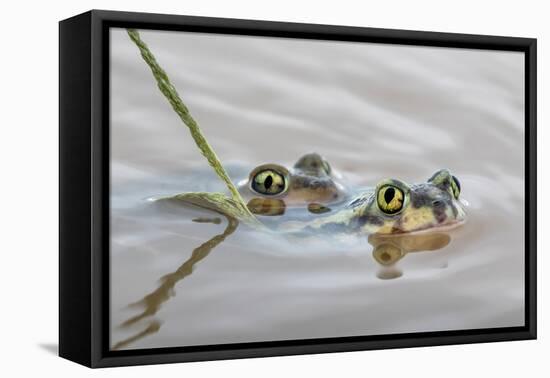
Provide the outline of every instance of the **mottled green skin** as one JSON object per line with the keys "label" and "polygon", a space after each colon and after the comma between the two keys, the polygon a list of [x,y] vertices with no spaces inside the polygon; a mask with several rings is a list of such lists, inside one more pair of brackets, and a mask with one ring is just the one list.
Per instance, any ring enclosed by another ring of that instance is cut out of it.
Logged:
{"label": "mottled green skin", "polygon": [[[239,182],[238,189],[245,200],[260,199],[279,200],[283,202],[285,207],[292,206],[302,207],[310,203],[317,203],[328,204],[337,202],[342,200],[349,195],[348,191],[340,181],[338,175],[333,172],[329,164],[323,157],[316,153],[310,153],[302,156],[290,169],[276,164],[263,164],[257,167],[252,171],[247,179]],[[284,176],[288,183],[288,187],[286,191],[278,195],[264,195],[253,190],[251,184],[254,176],[260,169],[272,169]]]}
{"label": "mottled green skin", "polygon": [[[466,215],[462,203],[454,196],[451,183],[452,176],[448,170],[444,169],[435,173],[427,182],[409,185],[399,180],[391,179],[381,181],[375,188],[365,190],[345,204],[323,215],[312,215],[313,220],[302,222],[291,222],[281,225],[281,230],[313,232],[343,232],[363,235],[376,234],[398,234],[422,231],[437,230],[458,226],[466,220]],[[394,185],[402,190],[404,194],[403,208],[396,214],[386,214],[380,209],[376,198],[376,194],[379,188],[389,184]]]}

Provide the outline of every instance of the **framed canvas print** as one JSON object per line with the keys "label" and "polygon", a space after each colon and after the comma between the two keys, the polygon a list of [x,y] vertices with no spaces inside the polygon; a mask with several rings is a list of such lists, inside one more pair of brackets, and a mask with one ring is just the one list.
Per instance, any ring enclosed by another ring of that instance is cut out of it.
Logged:
{"label": "framed canvas print", "polygon": [[60,22],[60,355],[90,367],[97,367],[529,339],[536,338],[536,39],[102,11],[92,11]]}

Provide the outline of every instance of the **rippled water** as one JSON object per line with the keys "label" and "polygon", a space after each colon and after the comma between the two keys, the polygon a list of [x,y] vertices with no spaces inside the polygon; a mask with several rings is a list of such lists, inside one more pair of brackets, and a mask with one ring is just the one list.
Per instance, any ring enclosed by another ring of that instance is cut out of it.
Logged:
{"label": "rippled water", "polygon": [[142,36],[170,77],[235,182],[244,178],[253,167],[267,161],[290,165],[305,152],[321,152],[352,186],[371,186],[383,178],[394,177],[410,182],[424,182],[434,171],[445,166],[461,179],[463,197],[469,202],[467,224],[435,240],[413,240],[414,248],[396,248],[404,256],[391,267],[393,250],[373,249],[381,242],[353,237],[323,237],[299,239],[253,232],[240,225],[197,223],[191,219],[212,215],[204,211],[149,202],[146,198],[188,191],[224,191],[224,187],[199,154],[187,130],[160,94],[149,70],[122,29],[111,30],[111,346],[121,349],[176,346],[514,326],[524,325],[524,69],[522,53],[197,34],[142,31]]}

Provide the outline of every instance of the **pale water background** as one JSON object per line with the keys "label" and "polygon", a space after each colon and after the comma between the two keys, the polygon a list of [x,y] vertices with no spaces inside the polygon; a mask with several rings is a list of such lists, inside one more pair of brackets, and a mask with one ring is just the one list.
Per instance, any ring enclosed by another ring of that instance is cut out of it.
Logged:
{"label": "pale water background", "polygon": [[[146,348],[260,341],[516,326],[524,325],[524,60],[523,53],[198,34],[194,33],[143,31],[142,36],[173,82],[235,182],[243,178],[255,166],[266,161],[290,165],[305,152],[319,152],[355,186],[372,186],[385,177],[394,177],[410,182],[425,181],[434,171],[445,166],[461,179],[463,196],[469,203],[467,224],[451,232],[452,242],[442,250],[407,254],[393,269],[402,275],[394,279],[379,279],[381,267],[372,257],[372,248],[365,238],[322,238],[298,240],[252,232],[241,226],[194,267],[193,272],[178,282],[157,313],[127,328],[119,325],[144,309],[129,306],[157,289],[160,278],[177,270],[200,244],[225,230],[225,220],[221,224],[195,223],[190,220],[208,213],[176,207],[159,206],[147,201],[150,197],[197,190],[224,191],[224,187],[198,152],[187,130],[159,92],[150,71],[123,29],[111,30],[111,345],[140,335],[120,348]],[[139,334],[150,326],[150,335]]]}

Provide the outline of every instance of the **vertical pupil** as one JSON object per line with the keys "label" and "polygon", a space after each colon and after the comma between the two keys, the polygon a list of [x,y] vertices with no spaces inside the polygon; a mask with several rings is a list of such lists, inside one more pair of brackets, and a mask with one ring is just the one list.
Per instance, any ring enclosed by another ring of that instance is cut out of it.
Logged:
{"label": "vertical pupil", "polygon": [[457,187],[459,193],[461,189],[461,188],[459,180],[454,176],[452,176],[452,178],[454,182],[456,187]]}
{"label": "vertical pupil", "polygon": [[273,179],[271,175],[268,175],[264,182],[264,186],[266,189],[267,190],[271,187],[273,183]]}
{"label": "vertical pupil", "polygon": [[391,188],[386,189],[385,193],[384,194],[384,198],[386,202],[387,203],[389,204],[393,199],[395,195],[395,189],[390,187]]}

